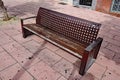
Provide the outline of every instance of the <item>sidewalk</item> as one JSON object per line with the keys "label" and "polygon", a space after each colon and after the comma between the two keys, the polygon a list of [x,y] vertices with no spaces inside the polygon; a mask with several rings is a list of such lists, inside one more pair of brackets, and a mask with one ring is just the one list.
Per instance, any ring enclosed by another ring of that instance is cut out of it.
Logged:
{"label": "sidewalk", "polygon": [[119,18],[102,13],[87,9],[79,8],[74,7],[69,5],[64,5],[58,4],[58,0],[21,0],[23,1],[14,0],[8,1],[10,0],[4,0],[5,4],[8,8],[9,14],[14,15],[20,18],[36,15],[38,10],[40,6],[67,14],[71,15],[85,19],[96,22],[101,23],[102,25],[101,29],[98,36],[100,36],[104,38],[101,49],[100,50],[99,55],[96,61],[87,72],[86,75],[82,76],[78,74],[79,64],[80,64],[80,60],[76,58],[64,51],[53,45],[34,35],[26,38],[22,38],[21,26],[19,20],[12,20],[11,22],[7,22],[2,24],[0,24],[0,80],[120,80],[120,20]]}

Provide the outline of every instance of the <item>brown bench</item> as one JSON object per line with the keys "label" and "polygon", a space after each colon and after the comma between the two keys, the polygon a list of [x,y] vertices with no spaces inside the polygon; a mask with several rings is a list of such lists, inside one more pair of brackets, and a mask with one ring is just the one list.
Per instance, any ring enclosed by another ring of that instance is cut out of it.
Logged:
{"label": "brown bench", "polygon": [[[54,11],[43,8],[40,8],[37,15],[38,16],[26,18],[25,19],[21,19],[21,23],[23,35],[24,39],[25,38],[30,35],[33,34],[35,34],[44,39],[61,48],[67,51],[71,54],[75,56],[80,59],[81,59],[81,61],[79,73],[82,75],[84,75],[84,74],[93,63],[97,57],[101,44],[103,40],[103,39],[99,37],[97,39],[97,35],[100,28],[101,24],[93,22],[86,20],[71,16]],[[36,18],[36,23],[34,24],[24,24],[23,21],[27,19],[31,19],[32,18]]]}

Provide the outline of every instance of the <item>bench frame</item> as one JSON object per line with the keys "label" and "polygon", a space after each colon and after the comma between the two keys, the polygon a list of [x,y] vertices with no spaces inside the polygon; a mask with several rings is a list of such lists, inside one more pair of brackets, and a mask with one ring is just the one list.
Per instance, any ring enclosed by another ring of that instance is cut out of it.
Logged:
{"label": "bench frame", "polygon": [[22,19],[21,20],[21,26],[22,30],[23,38],[25,38],[30,35],[35,34],[38,36],[51,43],[67,51],[74,56],[82,60],[81,61],[80,67],[79,74],[84,75],[86,72],[94,62],[97,57],[98,53],[102,43],[103,39],[103,38],[98,37],[95,41],[92,42],[89,46],[85,48],[84,53],[81,57],[79,54],[77,54],[74,52],[70,50],[65,47],[64,47],[57,43],[53,41],[38,33],[28,28],[25,28],[24,25],[24,21],[30,19],[36,18],[38,16],[32,16],[34,17],[30,17]]}

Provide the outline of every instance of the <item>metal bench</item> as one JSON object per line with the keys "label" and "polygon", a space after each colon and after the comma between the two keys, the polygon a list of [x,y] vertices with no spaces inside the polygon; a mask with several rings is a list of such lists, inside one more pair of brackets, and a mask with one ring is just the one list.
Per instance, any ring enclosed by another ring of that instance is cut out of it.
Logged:
{"label": "metal bench", "polygon": [[[85,73],[93,63],[97,57],[101,44],[103,40],[103,39],[99,37],[97,39],[97,35],[100,28],[101,24],[93,22],[86,20],[71,16],[65,14],[50,10],[40,7],[37,16],[33,17],[32,17],[21,19],[21,23],[23,35],[24,39],[25,38],[30,35],[35,34],[40,37],[63,49],[67,51],[71,54],[75,56],[80,59],[81,59],[81,61],[79,73],[82,75],[86,74]],[[36,23],[34,24],[24,24],[24,20],[30,19],[32,18],[36,18]]]}

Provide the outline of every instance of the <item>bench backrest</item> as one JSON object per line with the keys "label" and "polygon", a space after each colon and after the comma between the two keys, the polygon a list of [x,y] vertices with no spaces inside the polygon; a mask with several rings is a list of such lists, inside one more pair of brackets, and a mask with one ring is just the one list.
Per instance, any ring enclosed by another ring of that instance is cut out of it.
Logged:
{"label": "bench backrest", "polygon": [[101,24],[100,24],[86,20],[71,16],[65,14],[50,10],[44,8],[40,8],[38,12],[36,20],[36,24],[38,24],[48,28],[55,32],[56,32],[66,37],[67,38],[72,39],[72,40],[86,44],[90,44],[92,41],[96,39],[98,32],[100,28]]}

